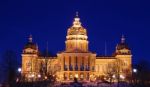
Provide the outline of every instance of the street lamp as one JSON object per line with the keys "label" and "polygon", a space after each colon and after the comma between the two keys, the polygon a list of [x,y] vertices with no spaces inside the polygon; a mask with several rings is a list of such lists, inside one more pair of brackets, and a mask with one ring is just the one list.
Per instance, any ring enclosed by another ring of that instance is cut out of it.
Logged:
{"label": "street lamp", "polygon": [[133,83],[136,84],[137,84],[137,74],[138,70],[137,69],[133,69],[132,77],[133,79]]}
{"label": "street lamp", "polygon": [[41,75],[39,73],[38,76],[37,76],[39,81],[40,81]]}
{"label": "street lamp", "polygon": [[19,82],[17,81],[21,80],[21,73],[22,69],[20,68],[18,68],[17,72],[18,70],[18,77],[16,81]]}
{"label": "street lamp", "polygon": [[133,73],[137,73],[137,69],[133,69]]}
{"label": "street lamp", "polygon": [[132,72],[132,74],[133,84],[137,84],[137,74],[138,70],[134,68]]}
{"label": "street lamp", "polygon": [[18,68],[18,69],[19,74],[22,70],[21,68]]}

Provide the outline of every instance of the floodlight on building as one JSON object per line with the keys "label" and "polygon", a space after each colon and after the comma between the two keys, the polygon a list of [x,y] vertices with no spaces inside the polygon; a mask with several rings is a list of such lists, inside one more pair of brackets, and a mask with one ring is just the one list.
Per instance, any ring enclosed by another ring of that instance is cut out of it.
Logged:
{"label": "floodlight on building", "polygon": [[78,78],[78,74],[75,74],[75,78]]}
{"label": "floodlight on building", "polygon": [[32,79],[35,75],[33,74],[31,75]]}
{"label": "floodlight on building", "polygon": [[38,78],[41,78],[41,75],[39,73]]}
{"label": "floodlight on building", "polygon": [[124,79],[126,78],[122,75],[120,75],[121,80],[122,79]]}
{"label": "floodlight on building", "polygon": [[47,79],[47,76],[45,76],[45,79]]}
{"label": "floodlight on building", "polygon": [[114,75],[111,77],[116,78],[116,76]]}

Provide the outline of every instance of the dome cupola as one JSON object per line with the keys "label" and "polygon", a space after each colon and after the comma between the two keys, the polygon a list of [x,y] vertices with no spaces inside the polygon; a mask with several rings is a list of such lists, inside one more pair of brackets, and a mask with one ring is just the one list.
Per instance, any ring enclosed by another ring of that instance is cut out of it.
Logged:
{"label": "dome cupola", "polygon": [[31,34],[28,39],[29,41],[25,44],[24,48],[23,53],[37,53],[38,52],[38,48],[37,44],[33,43],[33,39]]}
{"label": "dome cupola", "polygon": [[125,38],[123,34],[121,40],[121,43],[117,44],[116,49],[119,50],[124,49],[128,49],[129,50],[128,44],[125,42]]}
{"label": "dome cupola", "polygon": [[86,29],[83,27],[82,27],[79,16],[78,17],[78,13],[77,11],[76,16],[74,19],[73,24],[68,30],[67,35],[87,35]]}
{"label": "dome cupola", "polygon": [[121,42],[122,43],[117,44],[116,49],[116,50],[115,54],[118,55],[130,55],[131,53],[130,49],[128,45],[125,41],[125,39],[124,35],[122,35]]}

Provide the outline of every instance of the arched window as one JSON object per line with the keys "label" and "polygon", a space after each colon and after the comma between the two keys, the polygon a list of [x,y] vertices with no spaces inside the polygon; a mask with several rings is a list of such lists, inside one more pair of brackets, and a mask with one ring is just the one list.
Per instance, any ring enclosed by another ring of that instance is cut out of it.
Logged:
{"label": "arched window", "polygon": [[64,73],[64,80],[67,80],[67,73]]}
{"label": "arched window", "polygon": [[69,67],[71,64],[71,56],[69,56]]}
{"label": "arched window", "polygon": [[31,65],[32,65],[31,61],[27,61],[26,64],[26,69],[27,71],[31,71]]}
{"label": "arched window", "polygon": [[64,58],[64,71],[67,71],[68,69],[68,65],[67,67],[65,60],[65,56]]}
{"label": "arched window", "polygon": [[92,65],[92,71],[96,70],[95,69],[94,65],[93,67]]}
{"label": "arched window", "polygon": [[73,80],[73,74],[71,72],[69,75],[69,79],[72,80]]}
{"label": "arched window", "polygon": [[77,55],[75,58],[76,62],[76,66],[77,64]]}
{"label": "arched window", "polygon": [[82,65],[84,65],[84,57],[82,57]]}
{"label": "arched window", "polygon": [[84,74],[82,72],[80,75],[80,79],[83,80],[84,78]]}
{"label": "arched window", "polygon": [[75,71],[78,71],[78,65],[75,66]]}
{"label": "arched window", "polygon": [[69,70],[72,71],[73,71],[73,66],[71,65],[69,65]]}
{"label": "arched window", "polygon": [[64,66],[64,71],[67,71],[68,69],[67,65]]}
{"label": "arched window", "polygon": [[84,71],[84,65],[81,65],[80,67],[80,71]]}
{"label": "arched window", "polygon": [[90,69],[90,68],[87,64],[86,66],[86,71],[89,71]]}

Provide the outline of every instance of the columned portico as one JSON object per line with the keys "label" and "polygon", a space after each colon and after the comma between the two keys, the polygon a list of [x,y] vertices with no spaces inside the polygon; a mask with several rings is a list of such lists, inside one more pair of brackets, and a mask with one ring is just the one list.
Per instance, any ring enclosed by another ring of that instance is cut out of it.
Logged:
{"label": "columned portico", "polygon": [[95,68],[95,66],[94,68],[95,62],[96,54],[93,53],[88,50],[88,38],[86,29],[81,25],[80,19],[77,14],[74,20],[72,27],[71,27],[68,29],[65,43],[66,43],[66,50],[62,52],[57,54],[59,62],[60,60],[61,62],[61,70],[63,73],[62,72],[63,80],[73,80],[74,78],[78,78],[78,80],[89,80],[89,79],[91,72],[94,72]]}

